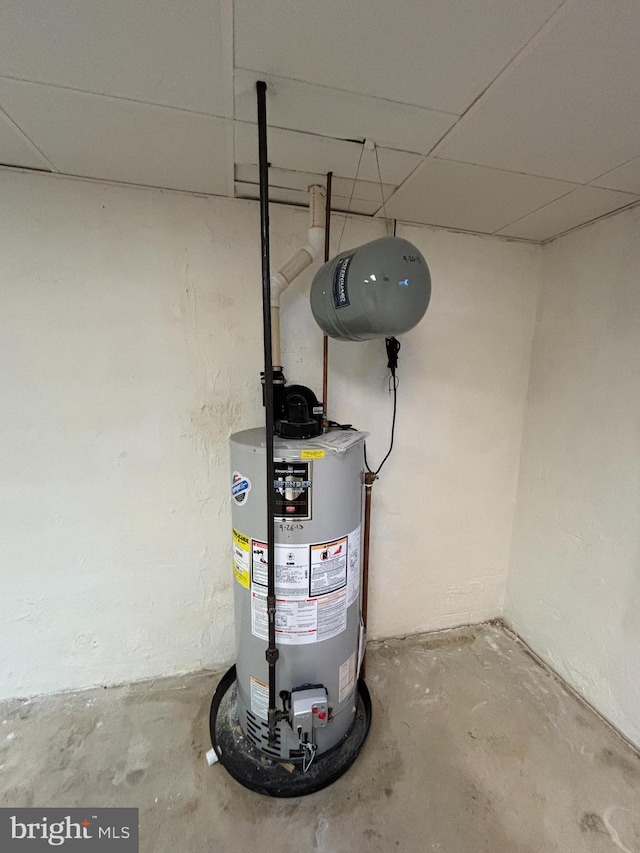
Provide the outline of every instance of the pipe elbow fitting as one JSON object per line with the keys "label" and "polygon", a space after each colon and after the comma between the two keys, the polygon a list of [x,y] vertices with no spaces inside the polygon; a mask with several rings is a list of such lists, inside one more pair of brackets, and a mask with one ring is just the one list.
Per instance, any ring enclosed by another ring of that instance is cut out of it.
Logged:
{"label": "pipe elbow fitting", "polygon": [[280,271],[272,274],[271,281],[271,305],[274,307],[280,307],[280,298],[283,291],[287,288],[289,283],[283,276]]}
{"label": "pipe elbow fitting", "polygon": [[312,257],[314,261],[320,257],[324,250],[325,234],[325,226],[311,226],[308,231],[308,243],[305,248]]}

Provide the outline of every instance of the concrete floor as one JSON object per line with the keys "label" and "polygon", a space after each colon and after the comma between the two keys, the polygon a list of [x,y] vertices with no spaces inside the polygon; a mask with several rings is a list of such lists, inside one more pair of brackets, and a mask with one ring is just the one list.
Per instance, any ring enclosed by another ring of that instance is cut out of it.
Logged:
{"label": "concrete floor", "polygon": [[355,851],[419,853],[548,853],[640,851],[640,758],[615,733],[529,656],[523,647],[499,627],[482,626],[375,645],[368,654],[368,681],[374,704],[372,731],[360,757],[346,775],[330,788],[300,800],[271,800],[240,787],[219,764],[209,769],[203,757],[209,747],[208,708],[218,675],[209,673],[0,705],[0,806],[137,806],[140,810],[140,850],[147,853],[203,851],[281,853],[351,853]]}

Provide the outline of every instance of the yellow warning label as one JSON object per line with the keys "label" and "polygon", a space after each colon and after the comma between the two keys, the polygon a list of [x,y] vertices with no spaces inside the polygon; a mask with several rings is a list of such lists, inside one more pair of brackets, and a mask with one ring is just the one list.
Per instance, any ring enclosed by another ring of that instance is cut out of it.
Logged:
{"label": "yellow warning label", "polygon": [[240,533],[239,531],[234,528],[233,531],[234,544],[236,544],[244,550],[249,551],[250,549],[250,538],[244,534]]}
{"label": "yellow warning label", "polygon": [[308,449],[306,450],[301,450],[300,455],[301,459],[319,459],[325,457],[325,449]]}
{"label": "yellow warning label", "polygon": [[233,528],[233,567],[235,579],[243,586],[249,590],[250,585],[250,565],[251,543],[250,538]]}

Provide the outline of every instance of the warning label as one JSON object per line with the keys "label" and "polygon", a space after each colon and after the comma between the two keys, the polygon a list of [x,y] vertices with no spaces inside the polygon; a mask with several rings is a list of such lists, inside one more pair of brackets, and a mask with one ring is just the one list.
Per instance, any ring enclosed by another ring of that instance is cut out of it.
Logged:
{"label": "warning label", "polygon": [[250,697],[251,711],[257,716],[265,720],[268,720],[268,704],[269,696],[268,685],[250,676]]}
{"label": "warning label", "polygon": [[332,542],[313,545],[311,549],[311,571],[310,594],[314,596],[332,592],[345,586],[347,582],[347,536]]}
{"label": "warning label", "polygon": [[325,457],[325,449],[307,449],[305,450],[301,450],[300,455],[300,459],[320,459]]}
{"label": "warning label", "polygon": [[[277,598],[286,599],[309,598],[309,545],[275,543],[275,590]],[[252,580],[253,584],[266,589],[268,585],[268,549],[266,544],[253,539],[251,548],[252,554]]]}
{"label": "warning label", "polygon": [[360,585],[361,559],[361,544],[360,525],[348,536],[348,557],[347,580],[347,608],[359,598]]}
{"label": "warning label", "polygon": [[233,528],[233,566],[235,579],[244,587],[248,589],[250,585],[250,558],[251,546],[249,538]]}

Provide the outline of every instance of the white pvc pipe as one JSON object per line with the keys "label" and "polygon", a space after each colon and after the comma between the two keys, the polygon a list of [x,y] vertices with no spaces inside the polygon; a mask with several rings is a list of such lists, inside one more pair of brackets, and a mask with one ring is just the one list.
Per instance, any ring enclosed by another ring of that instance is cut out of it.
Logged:
{"label": "white pvc pipe", "polygon": [[317,185],[309,187],[310,199],[309,203],[310,221],[306,245],[302,248],[284,265],[277,272],[272,275],[271,282],[272,355],[272,364],[281,368],[280,341],[280,296],[294,280],[322,254],[324,248],[325,232],[325,215],[326,193],[324,187]]}
{"label": "white pvc pipe", "polygon": [[271,305],[279,305],[281,294],[293,281],[297,277],[319,257],[324,247],[324,203],[326,198],[324,188],[318,185],[314,185],[309,188],[310,196],[310,226],[308,230],[308,242],[283,266],[272,276],[271,285]]}
{"label": "white pvc pipe", "polygon": [[218,753],[212,747],[205,755],[206,761],[210,767],[219,761]]}

